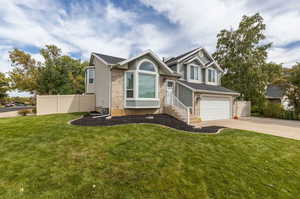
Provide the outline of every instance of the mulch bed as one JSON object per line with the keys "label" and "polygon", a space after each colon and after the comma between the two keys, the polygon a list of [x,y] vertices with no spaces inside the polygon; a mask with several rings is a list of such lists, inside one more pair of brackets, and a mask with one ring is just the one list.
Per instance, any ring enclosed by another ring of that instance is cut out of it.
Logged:
{"label": "mulch bed", "polygon": [[87,115],[77,120],[72,121],[71,124],[81,126],[110,126],[124,124],[145,123],[159,124],[162,125],[176,129],[181,130],[192,132],[205,133],[214,133],[219,132],[217,131],[226,127],[218,126],[211,126],[200,128],[195,128],[192,126],[188,125],[184,122],[177,119],[169,115],[165,114],[155,114],[153,115],[138,115],[126,116],[112,117],[111,119],[107,119],[103,117],[101,118],[93,118],[94,116]]}

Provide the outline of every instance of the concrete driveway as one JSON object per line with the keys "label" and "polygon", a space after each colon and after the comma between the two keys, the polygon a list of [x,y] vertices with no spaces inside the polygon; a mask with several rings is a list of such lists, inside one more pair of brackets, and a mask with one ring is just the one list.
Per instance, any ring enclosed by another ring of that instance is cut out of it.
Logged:
{"label": "concrete driveway", "polygon": [[226,120],[210,121],[202,122],[202,126],[212,126],[210,125],[224,126],[230,128],[246,130],[252,131],[269,134],[283,137],[295,139],[300,140],[300,121],[293,121],[276,119],[262,118],[252,117],[249,117],[245,118],[241,118],[238,120]]}

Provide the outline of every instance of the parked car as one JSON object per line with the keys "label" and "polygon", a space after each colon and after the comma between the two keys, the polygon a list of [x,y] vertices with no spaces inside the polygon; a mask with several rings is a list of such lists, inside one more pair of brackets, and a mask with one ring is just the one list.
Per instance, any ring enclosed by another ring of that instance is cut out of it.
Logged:
{"label": "parked car", "polygon": [[15,103],[15,106],[27,106],[23,103]]}
{"label": "parked car", "polygon": [[5,107],[12,107],[16,105],[12,103],[11,103],[7,104],[6,103]]}

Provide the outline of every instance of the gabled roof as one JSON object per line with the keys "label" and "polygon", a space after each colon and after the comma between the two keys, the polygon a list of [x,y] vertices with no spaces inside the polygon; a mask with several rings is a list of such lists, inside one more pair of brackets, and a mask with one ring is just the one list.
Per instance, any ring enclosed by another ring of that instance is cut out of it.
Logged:
{"label": "gabled roof", "polygon": [[136,56],[123,61],[117,64],[122,65],[123,65],[128,63],[138,58],[148,54],[152,56],[158,63],[162,65],[165,70],[169,72],[168,73],[176,76],[180,76],[180,74],[178,74],[169,68],[166,64],[166,63],[163,62],[153,51],[149,50],[146,51]]}
{"label": "gabled roof", "polygon": [[[214,59],[207,51],[206,49],[200,47],[180,55],[176,57],[171,58],[166,60],[165,62],[167,65],[171,65],[175,63],[175,64],[184,61],[191,61],[191,59],[190,58],[194,56],[194,55],[200,51],[203,51],[210,60],[211,61],[206,64],[202,63],[202,62],[203,61],[199,60],[205,67],[208,67],[214,64],[220,71],[224,72],[224,71]],[[197,59],[199,58],[194,58]]]}
{"label": "gabled roof", "polygon": [[283,97],[284,93],[284,89],[279,86],[275,85],[269,85],[267,88],[266,93],[266,97],[268,98],[277,99],[281,99]]}
{"label": "gabled roof", "polygon": [[238,95],[241,94],[237,92],[226,88],[221,86],[214,85],[210,85],[202,83],[194,83],[181,80],[179,80],[179,82],[185,85],[191,89],[195,91],[205,91],[217,93],[230,94],[234,95]]}
{"label": "gabled roof", "polygon": [[153,51],[149,50],[146,51],[134,57],[127,59],[122,58],[108,55],[97,53],[92,53],[92,58],[93,56],[100,60],[105,64],[107,65],[111,65],[111,67],[115,67],[117,68],[122,66],[140,57],[148,54],[152,56],[165,70],[167,73],[167,75],[171,75],[173,76],[180,77],[181,75],[175,72],[168,67]]}
{"label": "gabled roof", "polygon": [[195,49],[194,49],[183,54],[179,55],[175,57],[173,57],[169,59],[165,62],[167,64],[178,60],[194,52],[195,50],[195,52],[201,48],[197,48]]}
{"label": "gabled roof", "polygon": [[126,59],[118,57],[108,55],[97,53],[92,53],[92,55],[95,55],[101,59],[103,60],[101,61],[105,61],[106,64],[116,64],[125,60],[126,60]]}

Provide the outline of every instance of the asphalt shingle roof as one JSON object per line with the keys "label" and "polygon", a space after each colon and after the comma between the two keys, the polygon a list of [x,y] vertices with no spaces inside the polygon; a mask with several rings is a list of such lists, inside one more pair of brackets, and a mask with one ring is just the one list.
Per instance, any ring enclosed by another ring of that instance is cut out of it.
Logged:
{"label": "asphalt shingle roof", "polygon": [[219,92],[224,92],[240,94],[238,92],[231,90],[221,86],[212,85],[208,85],[203,83],[194,83],[180,80],[179,82],[180,82],[196,90],[203,90]]}
{"label": "asphalt shingle roof", "polygon": [[109,64],[116,64],[125,60],[126,60],[126,59],[118,57],[110,56],[111,55],[106,55],[98,53],[94,53]]}
{"label": "asphalt shingle roof", "polygon": [[178,60],[183,57],[189,54],[198,49],[200,48],[195,48],[197,49],[194,49],[185,53],[175,57],[173,57],[165,62],[166,63],[168,63]]}
{"label": "asphalt shingle roof", "polygon": [[273,85],[269,85],[267,88],[266,92],[266,96],[270,98],[282,98],[284,94],[284,90],[279,86]]}

